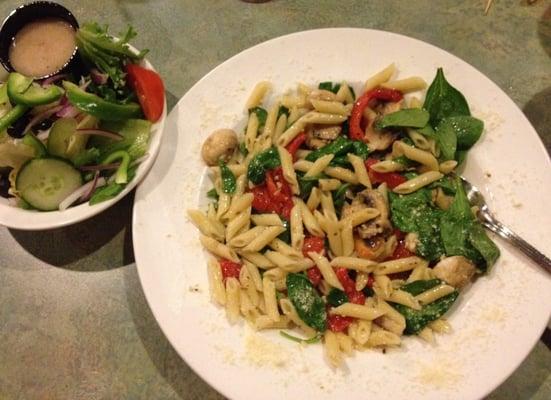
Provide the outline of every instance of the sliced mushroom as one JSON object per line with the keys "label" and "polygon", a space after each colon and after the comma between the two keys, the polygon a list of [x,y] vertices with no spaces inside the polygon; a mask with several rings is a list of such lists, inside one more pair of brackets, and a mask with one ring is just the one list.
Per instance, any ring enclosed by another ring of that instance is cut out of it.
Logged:
{"label": "sliced mushroom", "polygon": [[[384,115],[398,111],[402,108],[402,101],[398,102],[389,102],[375,107],[374,112],[378,116],[374,118],[370,117],[366,128],[365,139],[368,142],[370,150],[374,151],[387,149],[397,138],[399,134],[389,131],[376,129],[374,125],[376,120]],[[373,113],[368,113],[373,117]]]}
{"label": "sliced mushroom", "polygon": [[232,129],[220,129],[215,131],[207,138],[203,144],[201,152],[203,158],[207,165],[213,166],[218,164],[219,160],[228,161],[234,152],[238,144],[237,134]]}
{"label": "sliced mushroom", "polygon": [[457,288],[460,288],[468,284],[474,275],[476,270],[475,265],[468,259],[462,256],[453,256],[442,259],[433,269],[433,272],[436,277]]}
{"label": "sliced mushroom", "polygon": [[391,231],[391,225],[389,219],[389,212],[386,200],[379,191],[371,189],[367,189],[357,194],[350,204],[344,204],[342,211],[342,217],[345,217],[364,208],[376,208],[380,214],[375,218],[358,226],[356,230],[359,236],[363,239],[371,238],[381,234],[385,234]]}
{"label": "sliced mushroom", "polygon": [[342,130],[341,126],[337,125],[315,125],[308,129],[306,133],[307,134],[306,143],[309,148],[317,149],[322,147],[328,144],[332,141],[338,138]]}

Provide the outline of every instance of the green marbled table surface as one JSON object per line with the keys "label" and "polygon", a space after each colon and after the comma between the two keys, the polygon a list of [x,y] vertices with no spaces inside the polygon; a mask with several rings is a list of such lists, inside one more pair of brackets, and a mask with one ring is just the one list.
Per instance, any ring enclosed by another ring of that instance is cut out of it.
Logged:
{"label": "green marbled table surface", "polygon": [[[29,232],[0,228],[0,399],[222,399],[182,361],[163,335],[146,302],[137,275],[132,246],[131,220],[133,196],[129,195],[115,206],[92,219],[70,227],[46,232]],[[450,52],[469,62],[496,82],[525,113],[537,130],[549,151],[551,147],[551,1],[540,0],[529,6],[526,0],[495,0],[488,15],[484,15],[485,0],[370,0],[275,0],[260,5],[234,0],[71,0],[61,2],[73,11],[80,21],[94,20],[109,24],[116,33],[130,23],[139,31],[136,47],[151,49],[149,57],[164,78],[170,107],[201,77],[224,60],[253,45],[284,34],[307,29],[349,26],[393,31],[426,41]],[[490,395],[487,399],[551,399],[551,333],[547,331],[517,371]],[[5,15],[22,2],[18,0],[1,0],[0,15]]]}

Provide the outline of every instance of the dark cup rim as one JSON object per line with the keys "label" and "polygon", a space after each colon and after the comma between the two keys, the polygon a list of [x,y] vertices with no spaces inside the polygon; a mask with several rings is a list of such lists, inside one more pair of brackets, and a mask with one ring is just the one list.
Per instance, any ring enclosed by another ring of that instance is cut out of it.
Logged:
{"label": "dark cup rim", "polygon": [[[12,10],[4,20],[0,28],[0,62],[5,69],[9,72],[15,71],[9,59],[9,49],[14,37],[21,28],[27,24],[34,21],[45,18],[57,18],[65,21],[71,25],[76,31],[79,27],[78,22],[72,12],[62,5],[51,1],[38,0],[24,4]],[[44,79],[60,73],[68,68],[75,58],[79,47],[75,46],[74,50],[63,66],[59,70],[40,77],[36,77],[36,79]],[[48,12],[40,12],[40,10],[48,10]],[[38,11],[35,15],[32,13]]]}

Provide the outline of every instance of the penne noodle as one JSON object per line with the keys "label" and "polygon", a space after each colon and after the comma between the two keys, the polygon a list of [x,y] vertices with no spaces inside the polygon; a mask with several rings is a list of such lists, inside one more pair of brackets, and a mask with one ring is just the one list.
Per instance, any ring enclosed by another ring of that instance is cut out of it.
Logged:
{"label": "penne noodle", "polygon": [[245,106],[247,110],[251,110],[250,109],[260,105],[266,95],[271,89],[271,84],[266,81],[262,81],[255,86],[248,99]]}
{"label": "penne noodle", "polygon": [[308,254],[310,258],[314,261],[316,265],[319,269],[323,277],[327,283],[334,287],[338,289],[343,290],[343,286],[339,281],[334,271],[329,262],[325,257],[318,253],[314,252],[309,252]]}
{"label": "penne noodle", "polygon": [[445,284],[441,284],[418,295],[414,298],[422,305],[429,304],[437,300],[454,292],[455,288],[449,285]]}
{"label": "penne noodle", "polygon": [[380,317],[386,313],[378,308],[358,304],[350,303],[345,303],[337,307],[332,308],[329,313],[342,316],[352,317],[364,320],[373,320]]}
{"label": "penne noodle", "polygon": [[381,84],[382,87],[401,91],[403,93],[409,93],[425,89],[427,85],[423,79],[419,77],[412,77],[399,80],[385,82]]}
{"label": "penne noodle", "polygon": [[253,214],[255,215],[251,215],[251,219],[254,224],[258,226],[283,226],[283,222],[280,217],[276,214]]}
{"label": "penne noodle", "polygon": [[226,280],[226,293],[227,297],[226,304],[226,311],[227,317],[230,323],[233,324],[237,322],[240,314],[240,292],[241,292],[239,283],[236,278],[231,277]]}
{"label": "penne noodle", "polygon": [[264,230],[251,241],[242,249],[245,251],[259,251],[265,247],[273,240],[283,232],[285,231],[285,228],[280,226],[273,226],[271,227],[263,227]]}
{"label": "penne noodle", "polygon": [[428,185],[438,180],[443,177],[442,173],[435,171],[430,171],[424,173],[401,184],[397,186],[392,191],[399,194],[407,194],[412,193],[419,189]]}
{"label": "penne noodle", "polygon": [[234,250],[227,246],[219,242],[212,238],[208,237],[204,235],[200,235],[200,241],[204,248],[211,253],[216,256],[235,262],[239,262],[239,259],[237,255]]}
{"label": "penne noodle", "polygon": [[334,267],[341,267],[354,270],[368,273],[373,272],[377,264],[375,261],[370,260],[362,258],[352,257],[348,257],[340,256],[332,259],[330,264]]}
{"label": "penne noodle", "polygon": [[279,155],[284,178],[291,188],[292,192],[296,195],[300,194],[300,190],[297,179],[295,171],[291,154],[282,146],[278,146],[277,148]]}
{"label": "penne noodle", "polygon": [[211,257],[208,262],[207,266],[210,291],[211,297],[214,301],[220,305],[224,306],[226,303],[226,292],[225,287],[223,282],[223,278],[221,268],[217,260]]}
{"label": "penne noodle", "polygon": [[396,70],[394,63],[393,63],[388,66],[382,70],[378,72],[367,80],[364,86],[364,91],[367,92],[379,86],[385,82],[389,81],[389,80],[394,74]]}
{"label": "penne noodle", "polygon": [[333,114],[347,116],[350,114],[351,109],[340,102],[336,101],[329,101],[312,99],[310,101],[315,110],[319,112],[329,114]]}
{"label": "penne noodle", "polygon": [[428,261],[416,256],[412,256],[408,257],[395,260],[387,261],[378,264],[374,271],[374,275],[386,275],[401,272],[408,271],[420,266],[428,266]]}
{"label": "penne noodle", "polygon": [[304,176],[304,178],[311,178],[316,177],[322,173],[330,163],[334,156],[333,154],[329,154],[319,158],[313,163]]}
{"label": "penne noodle", "polygon": [[349,153],[347,157],[349,161],[352,165],[358,182],[367,188],[371,189],[372,187],[364,161],[363,159],[356,155]]}

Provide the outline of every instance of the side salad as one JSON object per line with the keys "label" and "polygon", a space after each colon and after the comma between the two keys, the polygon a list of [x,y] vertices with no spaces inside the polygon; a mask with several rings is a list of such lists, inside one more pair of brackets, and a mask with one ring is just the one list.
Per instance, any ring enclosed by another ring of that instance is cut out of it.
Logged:
{"label": "side salad", "polygon": [[148,50],[134,52],[128,44],[137,34],[131,26],[118,39],[109,35],[107,26],[86,22],[76,33],[76,40],[82,64],[77,70],[56,75],[41,81],[27,77],[17,72],[10,73],[5,83],[0,81],[0,195],[10,199],[10,203],[18,207],[43,211],[63,210],[71,206],[87,202],[92,205],[116,197],[134,177],[138,166],[146,157],[152,124],[160,119],[164,106],[164,88],[162,80],[158,74],[139,65]]}

